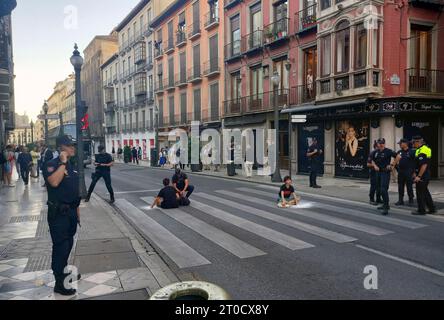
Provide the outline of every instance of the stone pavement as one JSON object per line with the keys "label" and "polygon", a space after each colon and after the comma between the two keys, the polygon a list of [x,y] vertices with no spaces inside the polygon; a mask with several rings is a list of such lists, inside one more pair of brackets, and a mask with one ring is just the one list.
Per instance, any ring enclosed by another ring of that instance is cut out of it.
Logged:
{"label": "stone pavement", "polygon": [[[0,300],[54,300],[77,299],[108,299],[112,300],[135,299],[146,299],[158,289],[172,283],[180,281],[178,276],[163,262],[160,257],[117,213],[109,204],[94,195],[90,203],[81,205],[82,220],[69,263],[78,267],[83,279],[76,283],[79,295],[67,298],[53,293],[54,280],[51,269],[51,241],[46,219],[46,190],[41,187],[42,181],[33,181],[27,189],[20,180],[14,188],[0,187]],[[188,280],[187,275],[182,275],[180,280]]]}
{"label": "stone pavement", "polygon": [[[330,177],[326,176],[322,177],[318,177],[318,184],[322,186],[322,189],[315,189],[309,188],[309,179],[308,175],[293,174],[292,177],[295,188],[300,191],[333,197],[338,197],[349,200],[364,202],[369,202],[369,182],[364,180]],[[279,186],[282,184],[276,183],[272,183],[269,176],[258,175],[258,172],[254,170],[252,177],[248,178],[245,176],[243,170],[239,169],[236,170],[237,175],[232,177],[228,177],[226,168],[222,167],[219,171],[210,170],[206,170],[199,172],[192,173],[190,169],[186,166],[185,172],[198,175],[208,176],[254,183]],[[433,198],[437,204],[438,214],[444,214],[444,180],[432,180],[429,187]],[[398,188],[395,177],[389,188],[391,202],[394,203],[398,200]],[[288,174],[288,170],[281,170],[282,177]],[[171,170],[171,167],[165,167],[163,168],[154,168],[160,170]],[[127,164],[132,166],[134,164]]]}

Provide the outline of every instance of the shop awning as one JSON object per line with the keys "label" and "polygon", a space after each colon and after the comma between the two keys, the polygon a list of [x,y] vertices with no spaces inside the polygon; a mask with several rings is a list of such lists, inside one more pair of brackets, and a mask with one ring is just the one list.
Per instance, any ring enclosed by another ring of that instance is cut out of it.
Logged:
{"label": "shop awning", "polygon": [[338,107],[343,107],[355,105],[365,104],[367,101],[367,99],[356,99],[354,100],[345,101],[323,104],[308,104],[294,107],[282,110],[281,113],[283,114],[308,112],[316,110],[333,108]]}

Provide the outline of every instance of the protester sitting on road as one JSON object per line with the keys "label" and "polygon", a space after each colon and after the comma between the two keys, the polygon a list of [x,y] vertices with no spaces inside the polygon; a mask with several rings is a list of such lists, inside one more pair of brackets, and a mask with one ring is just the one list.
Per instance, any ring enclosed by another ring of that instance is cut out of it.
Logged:
{"label": "protester sitting on road", "polygon": [[172,182],[173,186],[176,190],[177,193],[179,193],[180,197],[184,197],[189,198],[193,192],[195,187],[189,184],[189,180],[186,174],[182,172],[180,168],[176,168],[175,173],[175,174],[172,178]]}
{"label": "protester sitting on road", "polygon": [[153,204],[152,204],[151,208],[154,208],[156,206],[160,207],[163,209],[171,209],[178,208],[179,206],[180,195],[176,192],[176,189],[172,186],[170,184],[170,180],[166,177],[163,181],[164,188],[160,190],[159,194],[158,195],[155,199]]}
{"label": "protester sitting on road", "polygon": [[278,207],[284,208],[296,205],[300,202],[300,198],[296,195],[294,187],[292,185],[292,181],[290,176],[286,176],[284,179],[284,184],[281,186],[279,194],[278,203]]}

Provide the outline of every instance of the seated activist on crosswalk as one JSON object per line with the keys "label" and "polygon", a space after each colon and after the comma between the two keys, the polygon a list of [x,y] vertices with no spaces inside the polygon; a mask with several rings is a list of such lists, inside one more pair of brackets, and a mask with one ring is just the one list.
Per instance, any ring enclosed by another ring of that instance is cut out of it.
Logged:
{"label": "seated activist on crosswalk", "polygon": [[299,203],[300,199],[295,193],[295,189],[292,185],[292,181],[290,176],[286,176],[284,179],[284,183],[281,187],[279,192],[278,205],[280,207],[287,207],[296,205]]}
{"label": "seated activist on crosswalk", "polygon": [[160,207],[163,209],[172,209],[177,208],[180,206],[190,206],[190,202],[189,199],[183,196],[179,193],[177,193],[176,189],[170,184],[170,180],[166,177],[163,181],[164,188],[160,190],[159,194],[155,199],[151,207],[153,208],[156,206]]}

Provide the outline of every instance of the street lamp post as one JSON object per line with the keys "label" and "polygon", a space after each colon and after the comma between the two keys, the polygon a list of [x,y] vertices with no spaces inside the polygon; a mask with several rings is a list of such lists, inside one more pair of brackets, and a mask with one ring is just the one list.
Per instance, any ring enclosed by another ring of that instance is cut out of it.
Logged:
{"label": "street lamp post", "polygon": [[49,107],[48,105],[46,100],[43,106],[43,110],[45,115],[45,143],[48,144],[49,135],[48,130],[48,121],[47,117],[49,109]]}
{"label": "street lamp post", "polygon": [[34,123],[31,119],[30,125],[31,129],[31,143],[34,143]]}
{"label": "street lamp post", "polygon": [[282,182],[282,179],[280,171],[280,163],[279,138],[280,134],[279,121],[280,118],[278,104],[278,90],[280,82],[280,77],[278,72],[274,72],[273,76],[271,78],[274,90],[273,91],[273,99],[274,113],[275,133],[275,147],[276,159],[275,161],[276,167],[271,179],[274,183]]}
{"label": "street lamp post", "polygon": [[86,199],[86,189],[84,169],[84,149],[82,129],[82,119],[84,116],[84,112],[82,103],[81,98],[81,69],[84,61],[79,52],[77,44],[75,44],[73,54],[70,61],[74,68],[75,74],[75,94],[76,116],[76,129],[77,151],[77,162],[79,178],[79,194],[82,199]]}

